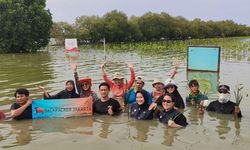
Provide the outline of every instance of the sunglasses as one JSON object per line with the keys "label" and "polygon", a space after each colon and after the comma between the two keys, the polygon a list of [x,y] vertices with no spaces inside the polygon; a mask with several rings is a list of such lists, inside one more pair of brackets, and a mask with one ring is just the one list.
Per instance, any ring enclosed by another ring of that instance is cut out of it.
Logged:
{"label": "sunglasses", "polygon": [[219,93],[222,93],[227,94],[229,92],[226,90],[218,90]]}
{"label": "sunglasses", "polygon": [[163,102],[170,103],[172,102],[172,100],[167,100],[163,99],[162,102],[165,103]]}
{"label": "sunglasses", "polygon": [[90,85],[88,83],[85,83],[81,84],[81,86],[85,86]]}

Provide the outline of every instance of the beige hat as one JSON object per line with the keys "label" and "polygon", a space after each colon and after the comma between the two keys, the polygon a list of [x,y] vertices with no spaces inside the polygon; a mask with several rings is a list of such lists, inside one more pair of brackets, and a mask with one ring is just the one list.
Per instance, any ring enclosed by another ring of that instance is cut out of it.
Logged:
{"label": "beige hat", "polygon": [[164,87],[164,83],[162,82],[158,79],[154,79],[154,80],[152,84],[153,88],[155,84],[158,83],[162,84]]}
{"label": "beige hat", "polygon": [[124,78],[123,74],[119,72],[115,72],[112,80],[119,79],[124,79]]}

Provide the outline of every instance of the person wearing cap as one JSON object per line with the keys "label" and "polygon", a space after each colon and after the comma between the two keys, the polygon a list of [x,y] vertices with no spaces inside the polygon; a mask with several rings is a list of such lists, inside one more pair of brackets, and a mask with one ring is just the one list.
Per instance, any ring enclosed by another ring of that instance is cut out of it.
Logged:
{"label": "person wearing cap", "polygon": [[88,77],[82,78],[79,79],[77,71],[77,64],[73,64],[72,67],[74,71],[74,75],[76,84],[77,90],[81,98],[87,98],[91,97],[93,101],[93,102],[97,100],[98,100],[98,98],[97,94],[93,91],[91,90],[92,84],[92,79]]}
{"label": "person wearing cap", "polygon": [[10,111],[10,115],[13,119],[17,120],[30,119],[32,118],[32,109],[31,105],[32,103],[32,99],[29,98],[29,91],[27,89],[23,88],[20,88],[15,91],[14,95],[16,99],[16,102],[11,105]]}
{"label": "person wearing cap", "polygon": [[136,92],[140,90],[145,92],[146,94],[148,104],[151,104],[152,102],[152,98],[149,92],[143,89],[143,88],[145,84],[145,83],[142,77],[141,76],[137,76],[135,80],[134,87],[127,91],[125,97],[126,102],[130,104],[135,103],[136,101]]}
{"label": "person wearing cap", "polygon": [[186,97],[186,103],[188,106],[193,105],[200,105],[202,101],[206,100],[209,98],[206,95],[202,94],[199,90],[199,84],[197,80],[191,80],[188,85],[190,90],[190,92],[189,96]]}
{"label": "person wearing cap", "polygon": [[233,114],[238,117],[242,117],[241,111],[238,105],[237,107],[235,102],[230,101],[230,87],[227,85],[220,85],[218,88],[218,100],[212,102],[207,106],[206,110],[218,113],[227,114]]}
{"label": "person wearing cap", "polygon": [[[183,110],[185,107],[184,101],[183,100],[179,92],[178,93],[178,88],[174,80],[172,79],[168,79],[165,81],[165,85],[164,88],[167,94],[168,93],[173,94],[173,95],[175,98],[175,106],[174,106],[176,110]],[[161,105],[163,99],[163,95],[162,97],[161,95],[157,101],[157,104],[160,105]]]}
{"label": "person wearing cap", "polygon": [[173,95],[169,93],[166,93],[163,98],[162,103],[163,110],[159,113],[158,117],[159,121],[163,123],[168,125],[170,127],[176,127],[176,128],[180,127],[184,127],[188,125],[186,118],[182,113],[178,111],[174,108],[175,104],[175,99]]}
{"label": "person wearing cap", "polygon": [[131,105],[130,110],[131,114],[130,115],[131,117],[139,120],[146,120],[153,119],[153,111],[155,107],[152,105],[153,106],[149,106],[148,101],[148,99],[146,91],[140,90],[139,89],[136,93],[136,102]]}
{"label": "person wearing cap", "polygon": [[93,112],[96,113],[101,114],[105,114],[113,116],[114,115],[118,115],[120,112],[120,105],[118,101],[113,99],[109,97],[110,87],[108,83],[104,82],[99,85],[99,92],[101,96],[101,98],[96,101],[94,101],[93,106]]}
{"label": "person wearing cap", "polygon": [[151,93],[151,95],[154,103],[155,102],[156,102],[157,99],[161,96],[165,94],[164,85],[165,84],[158,79],[154,79],[153,84],[152,85],[154,89]]}
{"label": "person wearing cap", "polygon": [[112,80],[110,80],[107,76],[107,75],[105,71],[105,64],[104,62],[101,66],[102,75],[105,82],[108,83],[111,89],[113,96],[112,98],[116,99],[119,103],[121,107],[121,109],[124,109],[125,105],[125,95],[126,91],[130,89],[132,86],[135,80],[135,74],[134,69],[132,64],[128,64],[128,66],[130,70],[130,80],[128,82],[124,83],[124,76],[120,72],[116,72],[114,75]]}
{"label": "person wearing cap", "polygon": [[67,80],[65,86],[66,86],[65,89],[54,95],[50,95],[45,88],[46,87],[40,86],[37,87],[42,90],[44,93],[44,99],[61,99],[74,98],[78,98],[80,97],[79,94],[76,93],[74,82],[73,80]]}

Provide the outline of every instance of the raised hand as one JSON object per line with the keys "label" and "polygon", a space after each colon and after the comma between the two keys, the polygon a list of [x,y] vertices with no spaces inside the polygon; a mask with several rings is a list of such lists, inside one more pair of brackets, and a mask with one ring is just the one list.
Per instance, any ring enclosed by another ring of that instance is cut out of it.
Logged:
{"label": "raised hand", "polygon": [[134,67],[132,63],[128,63],[128,67],[131,68],[133,68]]}
{"label": "raised hand", "polygon": [[103,64],[102,62],[101,68],[104,69],[106,64],[106,62],[104,62]]}
{"label": "raised hand", "polygon": [[77,70],[77,64],[75,62],[73,65],[72,63],[72,68],[75,73]]}

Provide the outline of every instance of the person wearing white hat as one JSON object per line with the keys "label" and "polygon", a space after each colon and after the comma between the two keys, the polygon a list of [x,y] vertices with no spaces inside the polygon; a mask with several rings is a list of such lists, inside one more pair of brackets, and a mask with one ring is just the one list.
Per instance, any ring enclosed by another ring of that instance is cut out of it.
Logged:
{"label": "person wearing white hat", "polygon": [[[166,92],[167,93],[168,93],[172,94],[175,98],[175,106],[174,104],[175,109],[180,110],[180,109],[184,109],[185,107],[184,101],[183,100],[181,96],[178,91],[178,88],[174,80],[172,79],[168,79],[165,81],[165,85],[164,88]],[[157,104],[160,105],[161,105],[163,97],[162,95],[157,101]]]}
{"label": "person wearing white hat", "polygon": [[135,80],[135,72],[132,64],[128,64],[128,66],[130,70],[131,75],[130,76],[130,80],[128,82],[124,83],[124,78],[123,74],[119,73],[120,72],[115,73],[112,80],[108,79],[107,75],[105,71],[105,64],[107,63],[103,63],[101,66],[102,75],[105,82],[108,83],[111,89],[113,95],[112,99],[113,98],[118,101],[121,107],[121,109],[124,109],[125,107],[125,102],[124,104],[125,98],[125,94],[127,90],[131,88]]}
{"label": "person wearing white hat", "polygon": [[160,81],[160,80],[156,78],[156,80],[155,78],[152,85],[154,88],[155,89],[151,92],[152,100],[153,98],[153,102],[157,102],[155,101],[161,96],[165,94],[164,85],[164,83]]}

